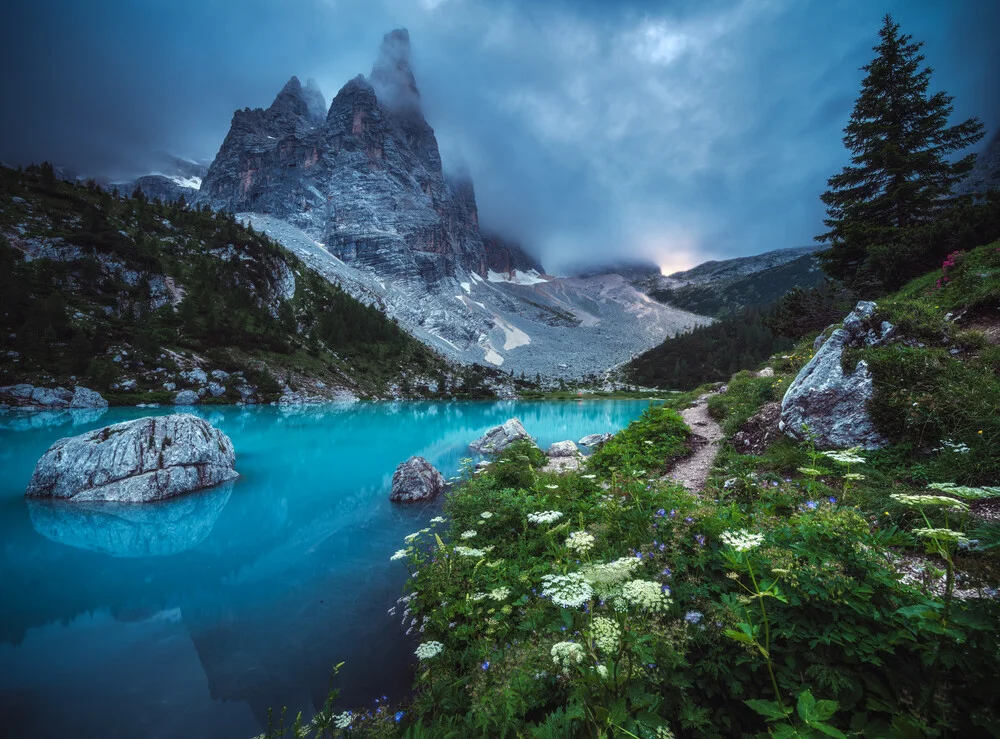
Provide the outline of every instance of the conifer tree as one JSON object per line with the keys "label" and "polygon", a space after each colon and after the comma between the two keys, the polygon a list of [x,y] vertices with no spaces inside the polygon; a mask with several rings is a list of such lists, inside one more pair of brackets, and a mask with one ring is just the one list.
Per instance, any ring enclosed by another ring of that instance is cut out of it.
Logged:
{"label": "conifer tree", "polygon": [[973,168],[975,154],[952,161],[949,157],[983,138],[983,125],[975,117],[949,127],[953,98],[944,92],[929,93],[932,68],[923,66],[922,43],[901,32],[899,25],[886,14],[875,49],[876,57],[863,69],[866,73],[849,122],[844,130],[844,143],[851,155],[851,163],[828,180],[829,190],[821,196],[828,215],[824,222],[829,230],[816,239],[831,246],[820,255],[826,273],[865,293],[877,293],[893,287],[935,265],[941,241],[939,227],[953,203],[953,186]]}

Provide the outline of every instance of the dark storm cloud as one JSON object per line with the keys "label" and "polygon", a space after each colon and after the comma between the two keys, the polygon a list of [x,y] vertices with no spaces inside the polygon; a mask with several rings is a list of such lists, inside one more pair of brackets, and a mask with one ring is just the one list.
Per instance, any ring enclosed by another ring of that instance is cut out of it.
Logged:
{"label": "dark storm cloud", "polygon": [[835,4],[797,0],[701,0],[645,2],[490,0],[172,0],[71,2],[12,0],[0,12],[4,76],[0,77],[0,158],[15,164],[48,159],[88,173],[127,177],[155,167],[157,151],[210,159],[218,149],[235,108],[266,106],[291,74],[318,79],[328,101],[350,77],[369,72],[384,31],[403,25],[410,29],[416,74],[428,120],[436,129],[446,166],[473,174],[484,225],[524,240],[554,270],[579,261],[642,255],[674,269],[698,261],[808,243],[821,228],[820,193],[827,177],[846,162],[840,139],[884,11],[892,13],[924,46],[935,86],[955,95],[956,117],[979,116],[992,128],[1000,123],[998,89],[1000,3],[984,0],[945,3],[934,0],[844,0]]}

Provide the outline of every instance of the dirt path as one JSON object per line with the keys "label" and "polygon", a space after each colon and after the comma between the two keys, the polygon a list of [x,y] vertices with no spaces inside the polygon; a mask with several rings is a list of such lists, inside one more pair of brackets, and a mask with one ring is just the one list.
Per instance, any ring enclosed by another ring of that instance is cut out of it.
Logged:
{"label": "dirt path", "polygon": [[690,407],[684,410],[680,414],[692,431],[692,439],[696,445],[692,455],[678,462],[664,479],[671,479],[680,483],[691,492],[698,493],[702,490],[718,450],[719,442],[725,437],[722,429],[708,413],[707,400],[710,395],[703,395]]}

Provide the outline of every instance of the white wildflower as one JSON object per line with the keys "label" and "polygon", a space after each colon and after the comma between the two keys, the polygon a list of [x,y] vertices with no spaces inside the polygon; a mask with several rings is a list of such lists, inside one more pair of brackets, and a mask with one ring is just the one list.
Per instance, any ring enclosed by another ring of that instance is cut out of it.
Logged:
{"label": "white wildflower", "polygon": [[596,617],[593,621],[591,632],[591,638],[594,644],[599,650],[608,655],[616,653],[620,645],[621,633],[621,628],[615,620],[605,617]]}
{"label": "white wildflower", "polygon": [[484,556],[486,552],[484,550],[467,547],[458,545],[454,547],[454,552],[460,556],[475,557],[480,557]]}
{"label": "white wildflower", "polygon": [[904,505],[912,507],[939,506],[959,509],[964,511],[969,509],[968,504],[963,501],[944,495],[921,495],[899,494],[891,494],[890,497],[894,500]]}
{"label": "white wildflower", "polygon": [[664,612],[671,602],[670,596],[664,591],[664,587],[659,582],[644,580],[632,580],[622,585],[621,598],[627,604],[647,611],[656,612]]}
{"label": "white wildflower", "polygon": [[751,550],[761,545],[764,540],[764,536],[744,530],[725,531],[721,536],[722,542],[739,552],[743,552]]}
{"label": "white wildflower", "polygon": [[480,514],[480,517],[485,520],[491,518],[493,515],[493,513],[489,511],[485,511]]}
{"label": "white wildflower", "polygon": [[585,479],[591,480],[596,479],[597,475],[595,474],[585,474],[581,476],[584,480]]}
{"label": "white wildflower", "polygon": [[435,524],[444,523],[446,519],[445,518],[440,516],[437,516],[431,519],[430,518],[430,522]]}
{"label": "white wildflower", "polygon": [[349,710],[340,714],[334,716],[334,726],[338,729],[345,729],[349,728],[353,719],[353,715]]}
{"label": "white wildflower", "polygon": [[571,608],[578,608],[589,602],[593,595],[593,589],[586,581],[582,574],[574,572],[563,575],[547,575],[542,578],[542,596],[551,598],[553,603],[562,607]]}
{"label": "white wildflower", "polygon": [[561,511],[545,511],[527,514],[527,519],[529,523],[538,524],[547,524],[555,522],[564,515]]}
{"label": "white wildflower", "polygon": [[601,679],[607,679],[608,675],[608,668],[604,665],[597,665],[596,670]]}
{"label": "white wildflower", "polygon": [[483,592],[475,592],[471,597],[472,600],[477,602],[484,600],[489,597],[487,593]]}
{"label": "white wildflower", "polygon": [[558,642],[552,647],[550,651],[554,664],[561,669],[564,674],[568,674],[573,666],[582,663],[585,657],[585,650],[583,646],[574,642]]}
{"label": "white wildflower", "polygon": [[822,452],[822,455],[841,463],[846,464],[863,464],[867,460],[859,454],[860,448],[851,448],[851,449]]}
{"label": "white wildflower", "polygon": [[428,641],[420,644],[415,651],[416,656],[421,660],[427,660],[436,656],[442,652],[443,648],[443,644],[436,641]]}
{"label": "white wildflower", "polygon": [[390,557],[390,561],[397,561],[403,559],[407,557],[410,551],[409,549],[399,549]]}
{"label": "white wildflower", "polygon": [[469,529],[461,533],[461,539],[469,539],[473,538],[477,536],[477,531]]}
{"label": "white wildflower", "polygon": [[411,543],[420,538],[420,532],[414,532],[404,537],[404,543]]}
{"label": "white wildflower", "polygon": [[596,539],[590,534],[584,531],[577,531],[571,533],[566,540],[565,544],[568,548],[576,550],[577,552],[584,553],[593,548]]}
{"label": "white wildflower", "polygon": [[490,591],[489,596],[492,599],[496,601],[502,601],[509,597],[512,589],[506,586],[501,586]]}
{"label": "white wildflower", "polygon": [[552,490],[558,489],[559,486],[555,484],[546,484],[545,487]]}
{"label": "white wildflower", "polygon": [[593,564],[583,568],[581,573],[586,581],[600,597],[607,598],[615,596],[620,592],[620,585],[630,579],[635,570],[642,564],[640,559],[633,557],[623,557],[608,563]]}

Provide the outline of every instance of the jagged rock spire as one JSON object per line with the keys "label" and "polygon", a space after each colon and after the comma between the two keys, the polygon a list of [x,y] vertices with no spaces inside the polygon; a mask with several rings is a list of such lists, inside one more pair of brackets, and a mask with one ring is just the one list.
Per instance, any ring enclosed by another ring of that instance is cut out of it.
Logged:
{"label": "jagged rock spire", "polygon": [[395,112],[410,112],[419,113],[421,108],[420,96],[410,62],[410,38],[407,29],[396,29],[384,35],[378,57],[373,66],[370,81],[384,107]]}

